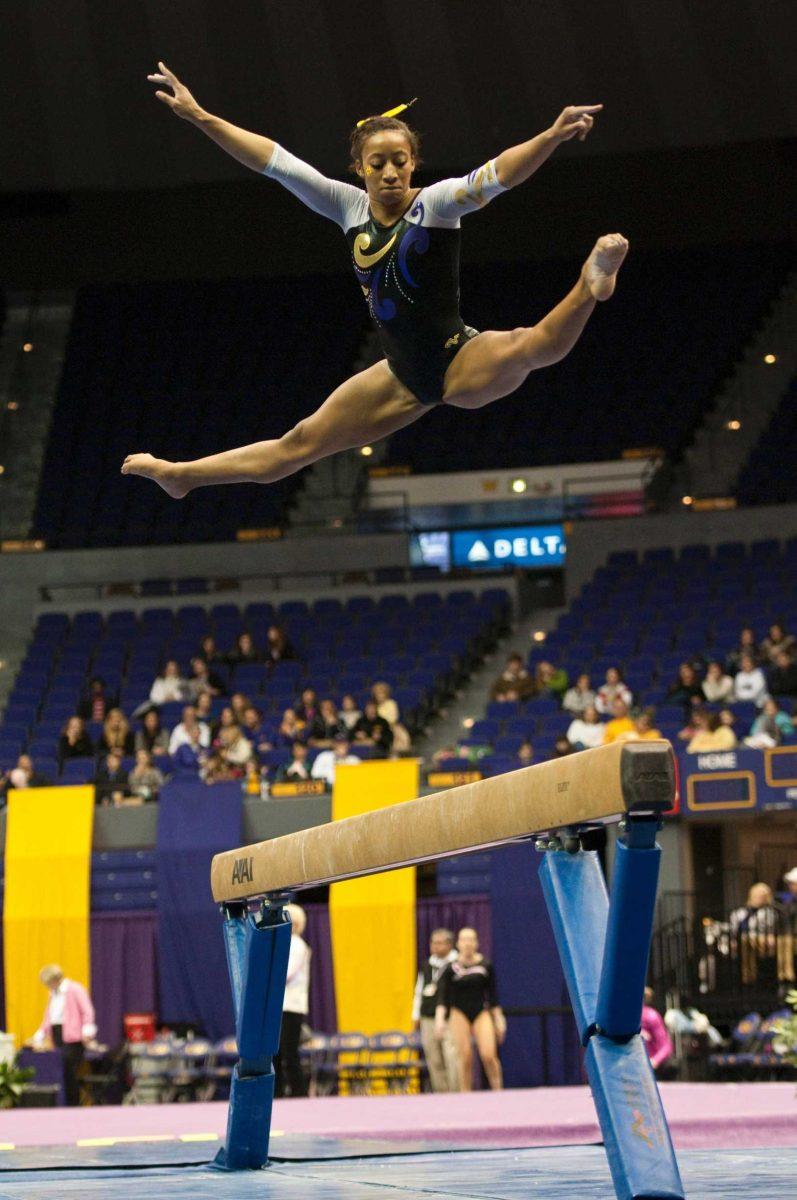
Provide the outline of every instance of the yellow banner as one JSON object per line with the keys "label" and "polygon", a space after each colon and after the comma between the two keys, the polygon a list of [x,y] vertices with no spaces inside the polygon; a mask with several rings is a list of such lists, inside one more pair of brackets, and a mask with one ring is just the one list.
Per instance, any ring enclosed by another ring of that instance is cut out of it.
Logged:
{"label": "yellow banner", "polygon": [[[416,974],[415,867],[411,867],[331,885],[330,892],[330,920],[338,1027],[341,1032],[374,1033],[410,1029],[412,997]],[[332,807],[333,820],[338,820],[418,797],[419,782],[417,760],[406,760],[368,762],[336,768]]]}
{"label": "yellow banner", "polygon": [[95,789],[91,786],[13,790],[9,792],[5,858],[4,955],[7,1030],[16,1036],[18,1045],[32,1035],[41,1023],[48,994],[38,979],[40,968],[49,963],[59,963],[67,977],[89,987],[90,869]]}

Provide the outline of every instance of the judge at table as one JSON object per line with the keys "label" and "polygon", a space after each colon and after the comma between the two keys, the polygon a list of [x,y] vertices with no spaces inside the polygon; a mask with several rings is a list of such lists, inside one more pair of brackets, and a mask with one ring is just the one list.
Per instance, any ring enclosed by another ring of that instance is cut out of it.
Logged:
{"label": "judge at table", "polygon": [[95,1039],[97,1031],[94,1008],[87,990],[80,984],[65,977],[61,968],[54,963],[41,968],[39,978],[50,994],[41,1025],[30,1041],[34,1049],[45,1049],[51,1044],[60,1050],[63,1062],[65,1102],[71,1107],[79,1104],[78,1070],[83,1059],[84,1047]]}

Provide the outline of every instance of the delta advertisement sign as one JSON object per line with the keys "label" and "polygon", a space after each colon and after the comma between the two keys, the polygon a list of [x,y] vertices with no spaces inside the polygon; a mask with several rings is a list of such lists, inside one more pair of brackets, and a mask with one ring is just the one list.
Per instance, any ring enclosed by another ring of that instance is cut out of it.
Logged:
{"label": "delta advertisement sign", "polygon": [[493,570],[508,566],[531,568],[555,567],[564,565],[566,548],[563,525],[559,524],[540,526],[518,526],[472,530],[453,531],[451,535],[451,566],[475,569]]}

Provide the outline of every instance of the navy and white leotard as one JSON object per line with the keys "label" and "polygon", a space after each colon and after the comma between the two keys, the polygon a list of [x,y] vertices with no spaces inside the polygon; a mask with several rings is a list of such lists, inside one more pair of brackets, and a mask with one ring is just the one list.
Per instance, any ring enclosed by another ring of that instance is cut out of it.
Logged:
{"label": "navy and white leotard", "polygon": [[401,218],[392,226],[383,226],[371,215],[366,191],[358,186],[327,178],[277,144],[263,174],[275,179],[316,212],[336,222],[345,233],[351,250],[353,267],[377,329],[388,364],[398,379],[425,405],[441,402],[446,369],[461,346],[478,332],[464,324],[459,312],[460,217],[480,208],[506,189],[498,180],[493,160],[467,176],[443,180],[421,189]]}

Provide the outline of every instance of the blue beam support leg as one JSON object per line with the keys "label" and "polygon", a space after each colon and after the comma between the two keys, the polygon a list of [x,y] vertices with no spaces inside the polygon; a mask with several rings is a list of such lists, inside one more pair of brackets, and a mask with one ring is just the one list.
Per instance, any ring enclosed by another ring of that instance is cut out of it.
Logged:
{"label": "blue beam support leg", "polygon": [[542,884],[582,1043],[586,1048],[586,1065],[618,1200],[685,1200],[684,1192],[655,1078],[640,1033],[642,1000],[650,946],[660,854],[655,842],[658,818],[629,816],[623,841],[619,841],[610,900],[595,853],[574,853],[548,849],[540,870]]}
{"label": "blue beam support leg", "polygon": [[267,1162],[274,1087],[273,1057],[278,1051],[291,932],[290,921],[281,903],[275,903],[249,914],[243,906],[231,906],[224,910],[224,937],[233,996],[239,1057],[232,1076],[225,1147],[217,1155],[215,1166],[229,1170],[258,1169]]}

